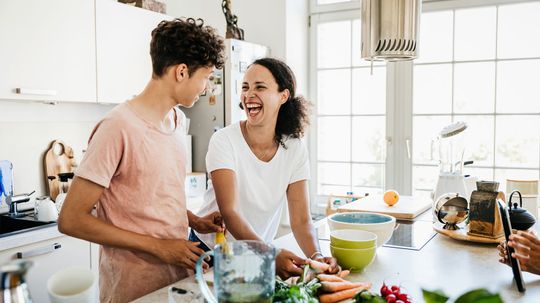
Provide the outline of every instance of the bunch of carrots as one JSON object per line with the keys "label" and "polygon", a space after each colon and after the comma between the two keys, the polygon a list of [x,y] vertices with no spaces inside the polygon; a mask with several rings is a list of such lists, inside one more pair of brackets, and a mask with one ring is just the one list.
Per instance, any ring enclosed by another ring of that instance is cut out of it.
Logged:
{"label": "bunch of carrots", "polygon": [[318,294],[318,299],[320,303],[332,303],[339,302],[353,298],[357,293],[371,288],[371,283],[358,282],[358,283],[351,282],[345,279],[351,271],[347,270],[341,270],[336,274],[327,274],[330,265],[309,259],[309,264],[304,267],[304,271],[302,277],[294,277],[290,278],[285,282],[292,286],[300,286],[309,285],[311,290],[316,289]]}

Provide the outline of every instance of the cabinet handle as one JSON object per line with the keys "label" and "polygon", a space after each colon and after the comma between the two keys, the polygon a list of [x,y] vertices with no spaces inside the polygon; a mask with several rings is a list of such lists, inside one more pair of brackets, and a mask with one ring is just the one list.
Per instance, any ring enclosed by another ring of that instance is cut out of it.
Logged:
{"label": "cabinet handle", "polygon": [[61,248],[62,247],[60,243],[54,243],[54,244],[41,247],[24,252],[17,252],[16,256],[19,259],[27,258],[31,257],[50,253]]}
{"label": "cabinet handle", "polygon": [[22,88],[16,88],[15,91],[16,94],[27,95],[39,95],[56,96],[58,91],[54,90],[38,89]]}

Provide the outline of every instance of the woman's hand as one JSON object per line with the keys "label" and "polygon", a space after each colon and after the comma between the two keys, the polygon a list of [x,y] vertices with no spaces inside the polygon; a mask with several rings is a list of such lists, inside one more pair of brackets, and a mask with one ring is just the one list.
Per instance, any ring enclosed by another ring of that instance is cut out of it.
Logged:
{"label": "woman's hand", "polygon": [[[184,267],[190,269],[195,269],[195,265],[200,256],[205,252],[197,246],[201,243],[181,239],[177,240],[170,239],[157,239],[158,243],[153,250],[153,254],[165,263]],[[208,265],[203,262],[203,269],[207,269]]]}
{"label": "woman's hand", "polygon": [[277,254],[276,260],[276,273],[284,280],[292,276],[301,276],[303,272],[303,266],[307,264],[307,260],[297,256],[293,253],[287,250],[283,249]]}
{"label": "woman's hand", "polygon": [[509,239],[508,246],[514,248],[514,253],[511,255],[516,258],[519,262],[522,270],[536,274],[540,274],[540,241],[537,236],[533,233],[523,231],[519,231],[515,234],[510,235]]}
{"label": "woman's hand", "polygon": [[199,217],[193,222],[191,227],[196,231],[202,234],[221,232],[224,232],[224,222],[220,213],[217,211],[203,217]]}
{"label": "woman's hand", "polygon": [[332,257],[325,257],[319,254],[318,255],[318,256],[312,259],[319,262],[328,264],[329,266],[328,270],[324,273],[332,274],[335,274],[339,272],[339,267],[337,263],[337,259]]}

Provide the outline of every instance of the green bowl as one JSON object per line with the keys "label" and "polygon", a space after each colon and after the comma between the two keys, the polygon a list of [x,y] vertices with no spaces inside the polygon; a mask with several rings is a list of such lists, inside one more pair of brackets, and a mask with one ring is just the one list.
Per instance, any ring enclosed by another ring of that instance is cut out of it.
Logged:
{"label": "green bowl", "polygon": [[330,244],[335,247],[342,248],[355,249],[370,248],[377,245],[377,235],[374,233],[369,231],[350,229],[344,229],[342,230],[335,230],[330,233]]}
{"label": "green bowl", "polygon": [[370,248],[360,249],[350,249],[334,247],[331,244],[330,249],[332,256],[336,258],[338,263],[343,269],[347,269],[353,272],[360,272],[364,270],[367,266],[371,264],[375,257],[376,251],[376,245]]}

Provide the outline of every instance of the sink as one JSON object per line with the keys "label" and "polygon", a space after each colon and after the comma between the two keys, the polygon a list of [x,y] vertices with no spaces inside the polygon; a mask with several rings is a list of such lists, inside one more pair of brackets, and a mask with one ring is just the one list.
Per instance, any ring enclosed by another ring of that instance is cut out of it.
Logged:
{"label": "sink", "polygon": [[58,223],[55,221],[47,222],[35,220],[33,213],[29,214],[25,214],[23,217],[13,218],[7,215],[0,215],[0,237],[5,237],[20,233],[38,229],[55,225]]}

